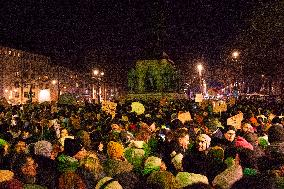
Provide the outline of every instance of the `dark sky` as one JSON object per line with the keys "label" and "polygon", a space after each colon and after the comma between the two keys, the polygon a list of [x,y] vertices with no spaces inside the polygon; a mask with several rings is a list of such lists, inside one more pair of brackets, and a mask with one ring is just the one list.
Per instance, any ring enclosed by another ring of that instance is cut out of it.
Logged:
{"label": "dark sky", "polygon": [[107,63],[111,66],[126,69],[138,58],[149,58],[160,52],[164,51],[178,64],[184,64],[188,59],[202,57],[212,66],[218,64],[223,53],[233,47],[235,40],[248,26],[246,21],[250,16],[251,11],[258,7],[258,1],[251,3],[247,0],[186,0],[182,1],[174,0],[147,1],[137,0],[121,0],[93,1],[89,0],[65,1],[34,0],[32,1],[8,1],[1,5],[0,40],[1,45],[27,50],[48,55],[54,58],[59,62],[72,62],[70,63],[61,63],[73,67],[81,67],[83,58],[87,50],[94,50],[105,57]]}

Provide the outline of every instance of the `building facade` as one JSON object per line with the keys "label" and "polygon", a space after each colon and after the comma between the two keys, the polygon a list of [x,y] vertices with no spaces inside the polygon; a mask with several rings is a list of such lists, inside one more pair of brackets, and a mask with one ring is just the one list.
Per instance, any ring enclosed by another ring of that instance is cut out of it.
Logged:
{"label": "building facade", "polygon": [[89,100],[87,101],[97,100],[99,94],[101,100],[108,100],[113,98],[118,95],[118,87],[109,82],[103,77],[99,84],[96,79],[95,81],[92,77],[91,71],[86,73],[76,72],[62,66],[55,66],[51,64],[51,60],[49,57],[25,51],[4,47],[0,47],[0,67],[1,71],[0,76],[0,97],[4,97],[10,104],[20,104],[25,103],[29,100],[36,102],[40,102],[40,93],[44,90],[48,91],[50,95],[50,101],[57,101],[59,96],[65,93],[71,93],[79,100]]}

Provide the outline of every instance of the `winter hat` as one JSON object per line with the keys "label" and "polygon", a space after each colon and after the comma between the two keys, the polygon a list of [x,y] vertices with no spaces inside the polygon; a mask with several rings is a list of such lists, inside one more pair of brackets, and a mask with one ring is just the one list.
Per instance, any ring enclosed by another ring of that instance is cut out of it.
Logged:
{"label": "winter hat", "polygon": [[213,148],[209,149],[208,156],[209,157],[213,159],[218,159],[223,160],[224,158],[224,150],[223,148],[219,146],[214,146],[216,147],[211,147]]}
{"label": "winter hat", "polygon": [[215,177],[212,183],[214,187],[223,189],[227,189],[231,188],[231,187],[236,181],[240,180],[243,176],[243,171],[242,167],[238,164],[234,164],[234,165],[226,169],[226,170]]}
{"label": "winter hat", "polygon": [[162,165],[162,160],[160,158],[153,156],[149,157],[148,157],[145,162],[144,166],[144,170],[142,171],[143,175],[146,175],[151,173],[155,171],[159,171],[160,169],[161,163]]}
{"label": "winter hat", "polygon": [[67,155],[72,157],[73,156],[77,154],[83,147],[79,141],[75,139],[66,138],[64,142],[64,153]]}
{"label": "winter hat", "polygon": [[71,157],[63,154],[58,157],[58,170],[61,172],[74,171],[78,168],[79,164],[78,160],[72,157]]}
{"label": "winter hat", "polygon": [[268,137],[267,136],[263,136],[258,138],[259,144],[264,150],[269,144],[268,139]]}
{"label": "winter hat", "polygon": [[176,176],[176,180],[178,181],[182,188],[183,187],[189,186],[194,184],[199,183],[209,184],[208,178],[206,176],[199,174],[184,172],[179,172]]}
{"label": "winter hat", "polygon": [[110,141],[107,146],[107,152],[110,158],[118,158],[118,159],[122,157],[124,154],[124,149],[123,145],[120,144],[120,143],[112,141]]}
{"label": "winter hat", "polygon": [[253,146],[242,137],[238,136],[236,140],[235,145],[236,147],[247,148],[251,150],[253,150]]}
{"label": "winter hat", "polygon": [[23,188],[24,189],[47,189],[47,187],[44,187],[39,185],[33,184],[25,184]]}
{"label": "winter hat", "polygon": [[269,143],[278,142],[284,142],[284,129],[282,125],[274,125],[270,127],[268,131],[268,139]]}
{"label": "winter hat", "polygon": [[15,179],[11,179],[11,180],[3,182],[0,182],[0,188],[3,189],[23,189],[23,185],[19,180]]}
{"label": "winter hat", "polygon": [[50,158],[51,154],[53,148],[51,143],[47,141],[39,141],[35,143],[34,148],[34,153],[37,155],[43,156],[49,158]]}
{"label": "winter hat", "polygon": [[179,153],[180,154],[177,154],[173,157],[171,161],[173,164],[176,170],[182,170],[182,166],[183,154]]}
{"label": "winter hat", "polygon": [[6,170],[0,170],[0,184],[1,182],[10,181],[12,178],[13,180],[14,174],[12,171]]}
{"label": "winter hat", "polygon": [[197,137],[197,141],[199,139],[205,139],[207,148],[209,148],[211,142],[211,138],[207,135],[205,134],[201,134]]}
{"label": "winter hat", "polygon": [[118,183],[119,182],[110,177],[105,177],[99,181],[96,186],[95,189],[103,189],[101,188],[108,189],[123,189],[121,185]]}
{"label": "winter hat", "polygon": [[87,188],[84,181],[83,180],[77,173],[68,171],[60,175],[59,179],[58,180],[58,188],[63,189],[72,189],[70,188],[77,189],[83,189]]}
{"label": "winter hat", "polygon": [[9,143],[5,140],[3,139],[0,139],[0,148],[1,148],[6,145]]}
{"label": "winter hat", "polygon": [[173,174],[171,172],[165,171],[154,171],[147,179],[147,185],[151,186],[155,186],[155,188],[172,189],[182,188],[180,186],[180,185]]}

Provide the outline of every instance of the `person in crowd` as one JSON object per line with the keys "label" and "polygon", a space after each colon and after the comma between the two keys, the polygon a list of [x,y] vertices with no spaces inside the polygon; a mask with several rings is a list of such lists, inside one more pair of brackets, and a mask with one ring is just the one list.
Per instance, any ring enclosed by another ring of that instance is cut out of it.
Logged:
{"label": "person in crowd", "polygon": [[166,151],[164,156],[165,158],[164,159],[168,168],[168,170],[173,172],[176,173],[180,171],[182,171],[182,162],[183,158],[189,151],[190,139],[189,134],[187,130],[183,128],[182,128],[175,130],[176,134],[176,135],[173,142]]}
{"label": "person in crowd", "polygon": [[107,175],[112,177],[118,174],[125,172],[129,172],[133,170],[133,165],[131,164],[125,159],[124,154],[124,148],[120,143],[112,141],[110,141],[107,146],[107,148],[108,158],[104,164],[104,170],[106,174]]}
{"label": "person in crowd", "polygon": [[190,173],[194,173],[198,174],[207,175],[208,161],[207,153],[210,146],[211,139],[208,135],[204,134],[202,134],[197,137],[196,141],[193,146],[191,151],[183,158],[182,162],[183,170],[188,172]]}
{"label": "person in crowd", "polygon": [[39,141],[35,143],[34,148],[34,154],[35,154],[34,158],[37,165],[37,173],[36,177],[37,183],[48,188],[55,188],[59,184],[57,183],[58,177],[58,173],[56,163],[53,159],[51,159],[53,147],[51,143],[47,141]]}

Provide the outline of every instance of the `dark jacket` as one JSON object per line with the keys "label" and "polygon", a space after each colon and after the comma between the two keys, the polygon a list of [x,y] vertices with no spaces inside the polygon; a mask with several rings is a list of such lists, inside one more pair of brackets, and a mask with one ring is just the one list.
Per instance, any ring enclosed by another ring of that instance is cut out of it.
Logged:
{"label": "dark jacket", "polygon": [[198,174],[207,175],[207,171],[209,164],[209,162],[205,151],[203,151],[201,152],[196,149],[198,148],[194,146],[190,152],[183,157],[183,161],[182,163],[183,167],[183,171],[189,172],[190,173],[194,173]]}
{"label": "dark jacket", "polygon": [[38,165],[37,170],[36,180],[39,185],[48,187],[49,188],[56,188],[57,184],[58,184],[57,182],[59,174],[57,170],[56,163],[55,161],[43,156],[35,156],[35,161]]}

